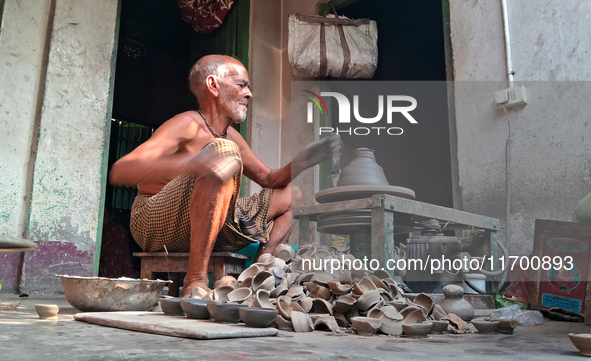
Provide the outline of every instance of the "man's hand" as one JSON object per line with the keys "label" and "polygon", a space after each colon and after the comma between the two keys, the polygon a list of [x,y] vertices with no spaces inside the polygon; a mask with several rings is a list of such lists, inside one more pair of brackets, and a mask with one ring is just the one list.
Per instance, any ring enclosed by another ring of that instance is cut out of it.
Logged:
{"label": "man's hand", "polygon": [[340,135],[332,135],[312,142],[305,147],[294,159],[291,166],[300,171],[312,167],[326,160],[340,155],[342,151],[342,143]]}

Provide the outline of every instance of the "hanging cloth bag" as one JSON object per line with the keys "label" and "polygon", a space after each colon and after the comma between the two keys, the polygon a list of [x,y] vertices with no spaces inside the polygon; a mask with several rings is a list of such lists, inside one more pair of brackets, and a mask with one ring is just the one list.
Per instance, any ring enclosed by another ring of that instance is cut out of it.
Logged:
{"label": "hanging cloth bag", "polygon": [[341,78],[372,78],[377,67],[377,25],[375,21],[368,19],[350,19],[344,16],[338,16],[335,7],[331,4],[334,15],[327,12],[324,16],[316,16],[297,14],[289,16],[289,24],[288,55],[291,72],[294,77],[324,77],[329,76]]}

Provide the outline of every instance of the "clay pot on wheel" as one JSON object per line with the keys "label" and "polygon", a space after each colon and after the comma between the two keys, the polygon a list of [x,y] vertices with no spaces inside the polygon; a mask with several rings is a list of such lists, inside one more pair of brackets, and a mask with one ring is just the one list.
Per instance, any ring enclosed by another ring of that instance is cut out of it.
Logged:
{"label": "clay pot on wheel", "polygon": [[366,148],[358,148],[353,153],[353,160],[345,167],[343,169],[337,183],[337,187],[351,185],[389,185],[389,184],[385,176],[383,168],[377,164],[373,150]]}

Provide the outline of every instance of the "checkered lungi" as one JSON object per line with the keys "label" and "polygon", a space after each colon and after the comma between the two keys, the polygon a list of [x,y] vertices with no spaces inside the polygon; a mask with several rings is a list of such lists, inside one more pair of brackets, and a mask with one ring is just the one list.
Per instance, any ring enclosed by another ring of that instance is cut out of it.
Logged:
{"label": "checkered lungi", "polygon": [[[190,247],[190,211],[189,206],[194,188],[199,186],[200,175],[184,174],[170,181],[159,193],[154,195],[139,191],[132,207],[130,228],[135,240],[147,252],[157,252],[161,251],[176,252],[188,252]],[[242,170],[234,176],[235,186],[234,193],[231,199],[226,220],[216,240],[214,251],[221,252],[225,251],[234,252],[252,243],[259,243],[266,244],[272,223],[266,221],[273,193],[272,189],[263,189],[250,197],[238,198]],[[211,141],[201,151],[211,152],[213,157],[240,157],[239,149],[234,142],[219,138]]]}

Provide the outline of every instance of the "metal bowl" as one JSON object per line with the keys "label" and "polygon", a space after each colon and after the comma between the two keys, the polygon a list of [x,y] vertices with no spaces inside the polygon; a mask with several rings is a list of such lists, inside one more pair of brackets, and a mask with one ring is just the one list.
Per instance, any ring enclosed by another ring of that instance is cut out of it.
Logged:
{"label": "metal bowl", "polygon": [[57,275],[57,277],[61,277],[65,298],[72,306],[81,311],[86,312],[115,311],[145,311],[155,306],[165,286],[172,281],[119,278],[86,277],[62,275]]}

